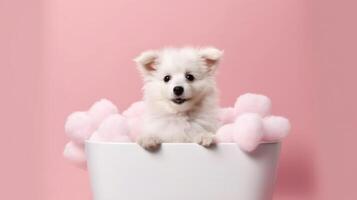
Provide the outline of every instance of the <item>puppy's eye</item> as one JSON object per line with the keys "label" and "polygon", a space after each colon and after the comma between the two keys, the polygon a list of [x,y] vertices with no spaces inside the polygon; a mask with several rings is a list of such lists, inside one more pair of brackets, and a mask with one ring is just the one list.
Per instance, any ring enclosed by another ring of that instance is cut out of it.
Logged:
{"label": "puppy's eye", "polygon": [[171,76],[170,75],[166,75],[164,78],[164,82],[169,82],[171,78]]}
{"label": "puppy's eye", "polygon": [[195,77],[191,74],[190,75],[189,73],[185,75],[186,79],[190,81],[194,81]]}

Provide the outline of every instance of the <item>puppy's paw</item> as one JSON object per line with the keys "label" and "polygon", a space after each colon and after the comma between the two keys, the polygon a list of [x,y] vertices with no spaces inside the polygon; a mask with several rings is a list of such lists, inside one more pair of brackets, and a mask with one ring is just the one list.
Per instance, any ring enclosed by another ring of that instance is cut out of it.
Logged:
{"label": "puppy's paw", "polygon": [[213,145],[215,143],[214,136],[214,135],[210,133],[205,133],[207,134],[202,134],[196,137],[195,142],[205,147],[209,147]]}
{"label": "puppy's paw", "polygon": [[143,137],[139,137],[137,141],[138,144],[147,150],[152,151],[158,150],[162,142],[162,141],[159,137],[155,136],[141,136]]}

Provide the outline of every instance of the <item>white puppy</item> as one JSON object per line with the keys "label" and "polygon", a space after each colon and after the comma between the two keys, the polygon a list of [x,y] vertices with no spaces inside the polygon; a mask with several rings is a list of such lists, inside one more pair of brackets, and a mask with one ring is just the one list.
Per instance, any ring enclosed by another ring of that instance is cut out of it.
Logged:
{"label": "white puppy", "polygon": [[214,75],[220,59],[223,51],[213,48],[166,48],[158,51],[152,50],[144,52],[135,59],[139,69],[143,76],[144,80],[144,101],[148,109],[143,121],[142,132],[137,141],[142,147],[151,150],[157,149],[162,142],[195,142],[204,146],[209,146],[214,142],[213,137],[218,127],[217,114],[218,103],[217,100],[217,90]]}

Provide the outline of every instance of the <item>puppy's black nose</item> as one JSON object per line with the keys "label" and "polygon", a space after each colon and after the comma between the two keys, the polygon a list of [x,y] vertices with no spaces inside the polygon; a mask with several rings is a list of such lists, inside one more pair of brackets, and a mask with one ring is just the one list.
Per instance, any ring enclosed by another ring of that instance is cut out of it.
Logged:
{"label": "puppy's black nose", "polygon": [[179,96],[183,94],[184,90],[185,89],[181,86],[175,86],[173,89],[174,94],[177,96]]}

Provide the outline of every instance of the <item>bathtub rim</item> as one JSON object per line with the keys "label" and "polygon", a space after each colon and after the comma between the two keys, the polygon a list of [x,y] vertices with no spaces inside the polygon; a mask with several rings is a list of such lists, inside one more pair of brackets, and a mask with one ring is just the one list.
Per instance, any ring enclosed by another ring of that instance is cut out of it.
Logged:
{"label": "bathtub rim", "polygon": [[[84,144],[99,144],[104,145],[102,144],[119,145],[139,145],[135,142],[112,142],[96,141],[86,140]],[[160,145],[165,146],[202,146],[196,143],[179,143],[173,142],[175,143],[163,143]],[[219,142],[221,143],[216,143],[215,146],[237,146],[238,144],[234,142]],[[282,144],[282,141],[264,141],[258,145],[257,148],[261,145],[275,144],[280,145]],[[209,150],[209,147],[208,148]]]}

